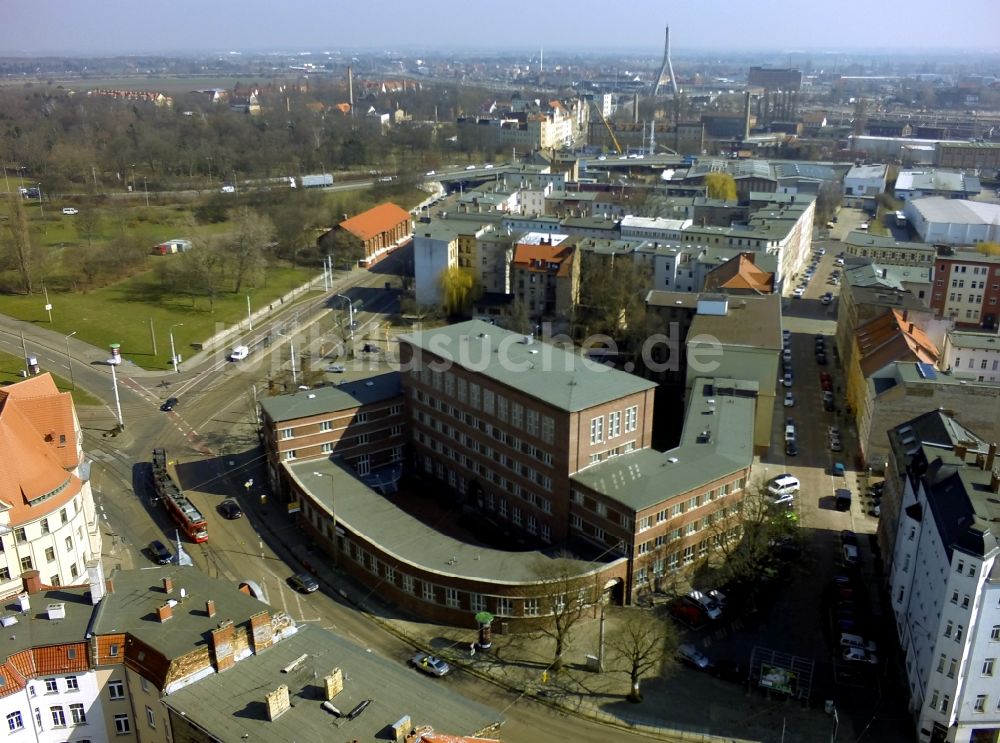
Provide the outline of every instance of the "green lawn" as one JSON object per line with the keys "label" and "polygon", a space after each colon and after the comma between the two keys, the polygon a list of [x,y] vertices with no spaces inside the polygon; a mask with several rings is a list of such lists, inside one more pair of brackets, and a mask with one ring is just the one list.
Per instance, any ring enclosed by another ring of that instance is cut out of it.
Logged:
{"label": "green lawn", "polygon": [[[256,311],[318,274],[314,269],[270,268],[264,285],[239,294],[225,293],[216,298],[213,313],[206,298],[164,294],[157,285],[154,272],[150,271],[106,287],[85,293],[49,292],[49,300],[53,307],[51,326],[45,311],[43,295],[0,295],[0,312],[66,334],[76,331],[78,338],[104,349],[112,342],[120,343],[123,357],[146,369],[168,369],[170,365],[169,326],[181,323],[173,332],[177,353],[186,358],[194,353],[191,344],[205,340],[224,326],[238,323],[247,317],[246,295],[250,296],[251,305]],[[150,331],[150,319],[153,324],[157,348],[154,356]],[[162,256],[160,260],[170,260],[172,256]]]}
{"label": "green lawn", "polygon": [[[23,380],[22,373],[26,367],[23,359],[0,351],[0,386]],[[103,404],[101,400],[80,388],[74,389],[69,381],[53,373],[53,379],[60,391],[71,391],[76,406],[97,405]]]}

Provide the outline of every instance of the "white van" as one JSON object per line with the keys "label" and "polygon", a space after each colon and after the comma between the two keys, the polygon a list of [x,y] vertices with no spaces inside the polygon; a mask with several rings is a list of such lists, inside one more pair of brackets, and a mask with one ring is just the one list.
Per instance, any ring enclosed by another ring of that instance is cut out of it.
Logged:
{"label": "white van", "polygon": [[240,361],[248,357],[249,351],[248,346],[241,345],[233,348],[229,357],[231,361]]}
{"label": "white van", "polygon": [[786,473],[775,477],[768,485],[768,491],[774,496],[794,493],[800,489],[800,481],[795,477]]}

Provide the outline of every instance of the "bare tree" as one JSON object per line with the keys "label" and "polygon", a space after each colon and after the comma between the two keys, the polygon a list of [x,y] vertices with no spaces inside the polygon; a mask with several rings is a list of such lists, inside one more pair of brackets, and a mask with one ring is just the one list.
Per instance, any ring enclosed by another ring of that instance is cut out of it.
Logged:
{"label": "bare tree", "polygon": [[672,622],[645,611],[637,609],[624,609],[616,613],[616,628],[607,641],[612,654],[622,663],[621,672],[628,673],[630,681],[630,690],[627,697],[629,701],[637,703],[642,701],[640,683],[643,678],[660,672],[671,662],[679,642],[677,631]]}
{"label": "bare tree", "polygon": [[10,211],[10,216],[7,229],[9,235],[10,257],[19,276],[22,291],[26,294],[31,294],[33,286],[33,252],[26,211],[20,195],[12,192],[9,197]]}
{"label": "bare tree", "polygon": [[275,229],[270,219],[242,207],[238,213],[235,221],[237,230],[224,241],[224,251],[229,259],[234,282],[234,293],[239,293],[245,283],[257,272],[262,271],[265,263],[264,250],[274,241]]}
{"label": "bare tree", "polygon": [[563,557],[549,558],[541,557],[534,570],[539,582],[538,588],[539,614],[548,618],[538,629],[539,633],[552,639],[555,644],[554,656],[551,668],[557,671],[563,666],[563,655],[572,630],[584,615],[587,608],[592,605],[596,595],[596,585],[579,576],[579,563]]}
{"label": "bare tree", "polygon": [[89,246],[92,247],[94,238],[99,236],[102,231],[102,223],[100,213],[97,208],[90,207],[82,210],[77,216],[74,224],[76,231],[80,238],[86,240]]}

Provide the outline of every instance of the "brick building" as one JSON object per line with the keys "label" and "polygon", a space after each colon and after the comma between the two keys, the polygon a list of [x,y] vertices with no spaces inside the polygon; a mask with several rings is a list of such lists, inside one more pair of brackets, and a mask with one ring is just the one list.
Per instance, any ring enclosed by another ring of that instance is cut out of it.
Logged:
{"label": "brick building", "polygon": [[413,234],[413,217],[405,210],[393,203],[384,203],[339,223],[335,229],[320,238],[321,244],[333,238],[331,233],[341,232],[349,243],[353,243],[361,257],[358,262],[362,267],[369,268],[379,262],[390,253],[410,240]]}
{"label": "brick building", "polygon": [[515,246],[511,269],[511,287],[515,298],[524,304],[530,317],[539,320],[566,320],[571,316],[579,298],[580,280],[580,263],[574,243],[562,244],[555,241],[561,236],[539,236],[541,242],[520,242]]}
{"label": "brick building", "polygon": [[976,327],[995,331],[1000,313],[1000,256],[993,256],[969,250],[940,249],[935,260],[934,283],[931,307],[939,317],[951,318],[957,327],[969,329]]}

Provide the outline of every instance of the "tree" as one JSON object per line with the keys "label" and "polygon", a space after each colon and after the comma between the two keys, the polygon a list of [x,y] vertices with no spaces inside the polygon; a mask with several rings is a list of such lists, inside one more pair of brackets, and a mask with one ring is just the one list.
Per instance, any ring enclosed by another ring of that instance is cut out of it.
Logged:
{"label": "tree", "polygon": [[572,630],[583,616],[586,609],[591,606],[596,594],[596,587],[580,576],[579,563],[564,557],[540,557],[533,571],[538,578],[538,594],[540,615],[548,618],[539,628],[538,632],[554,641],[555,645],[552,669],[557,672],[562,666],[562,657]]}
{"label": "tree", "polygon": [[458,314],[466,311],[475,297],[476,282],[474,273],[467,268],[452,266],[443,271],[440,278],[440,284],[442,291],[444,307],[449,314]]}
{"label": "tree", "polygon": [[582,253],[581,258],[580,295],[576,313],[577,337],[583,338],[597,334],[601,334],[621,340],[631,329],[643,330],[645,323],[646,310],[643,290],[651,287],[649,268],[635,263],[631,258],[612,260],[594,253]]}
{"label": "tree", "polygon": [[822,224],[830,221],[840,207],[842,198],[841,185],[840,181],[828,181],[823,184],[820,189],[817,197],[816,208],[816,218]]}
{"label": "tree", "polygon": [[515,299],[511,305],[510,313],[508,321],[508,329],[514,332],[526,335],[532,332],[532,323],[529,316],[527,305],[519,299]]}
{"label": "tree", "polygon": [[265,264],[264,249],[274,241],[275,229],[270,219],[244,207],[239,210],[235,221],[236,231],[225,240],[223,249],[228,259],[234,282],[234,293],[240,293],[244,283],[257,272],[262,270]]}
{"label": "tree", "polygon": [[100,235],[102,230],[102,223],[99,210],[93,207],[84,209],[76,216],[75,225],[75,229],[80,238],[87,241],[88,246],[92,247],[94,238]]}
{"label": "tree", "polygon": [[617,626],[607,642],[612,653],[622,664],[620,671],[629,674],[630,688],[627,698],[630,702],[637,703],[642,701],[640,681],[655,672],[659,673],[673,657],[679,642],[677,632],[672,622],[640,609],[622,609],[613,617]]}
{"label": "tree", "polygon": [[986,255],[995,256],[1000,255],[1000,243],[992,242],[980,242],[976,247],[977,251]]}
{"label": "tree", "polygon": [[737,198],[737,191],[735,179],[730,174],[718,172],[720,173],[710,173],[706,175],[704,181],[707,191],[708,198],[734,202]]}
{"label": "tree", "polygon": [[20,194],[12,192],[9,196],[10,214],[7,226],[9,244],[10,258],[19,276],[21,288],[25,294],[31,294],[33,285],[34,256],[26,212]]}

